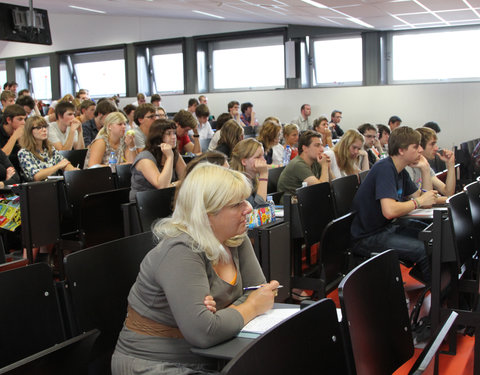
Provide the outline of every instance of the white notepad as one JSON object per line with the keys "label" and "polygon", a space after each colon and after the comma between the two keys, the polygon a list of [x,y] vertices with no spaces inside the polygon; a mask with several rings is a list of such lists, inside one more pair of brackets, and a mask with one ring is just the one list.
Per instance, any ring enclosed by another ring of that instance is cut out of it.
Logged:
{"label": "white notepad", "polygon": [[263,333],[277,324],[281,322],[300,310],[300,306],[296,307],[283,309],[272,309],[263,314],[258,316],[247,324],[244,327],[239,334],[239,336],[244,337],[248,336],[248,334],[256,334],[258,335]]}

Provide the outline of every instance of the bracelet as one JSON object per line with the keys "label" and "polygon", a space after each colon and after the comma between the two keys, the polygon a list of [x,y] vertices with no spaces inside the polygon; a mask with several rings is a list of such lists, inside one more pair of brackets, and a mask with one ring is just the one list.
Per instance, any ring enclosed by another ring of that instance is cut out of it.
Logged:
{"label": "bracelet", "polygon": [[414,209],[417,209],[418,207],[418,205],[415,199],[413,198],[411,198],[411,200],[414,204]]}
{"label": "bracelet", "polygon": [[194,134],[193,137],[195,138],[199,138],[199,134]]}
{"label": "bracelet", "polygon": [[136,151],[137,147],[131,147],[133,148],[129,148],[129,151]]}
{"label": "bracelet", "polygon": [[258,178],[259,181],[267,181],[268,183],[268,178]]}

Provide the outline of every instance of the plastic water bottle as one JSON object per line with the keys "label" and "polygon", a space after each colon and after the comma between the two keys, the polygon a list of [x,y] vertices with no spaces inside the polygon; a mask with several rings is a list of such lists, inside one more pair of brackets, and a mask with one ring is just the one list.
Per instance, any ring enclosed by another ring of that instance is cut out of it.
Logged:
{"label": "plastic water bottle", "polygon": [[116,172],[116,169],[117,159],[116,155],[114,151],[113,150],[110,154],[108,161],[110,167],[112,171],[112,172]]}
{"label": "plastic water bottle", "polygon": [[271,214],[271,221],[272,223],[275,222],[275,204],[271,195],[268,195],[267,198],[267,202],[269,206]]}
{"label": "plastic water bottle", "polygon": [[290,146],[288,145],[287,145],[284,151],[283,158],[283,165],[285,166],[289,163],[291,156],[292,151]]}

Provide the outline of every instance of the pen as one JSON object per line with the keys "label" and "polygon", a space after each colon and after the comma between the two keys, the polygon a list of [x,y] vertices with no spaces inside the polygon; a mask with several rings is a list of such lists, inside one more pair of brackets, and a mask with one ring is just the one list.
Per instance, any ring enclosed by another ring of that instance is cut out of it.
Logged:
{"label": "pen", "polygon": [[[258,285],[256,286],[252,286],[243,288],[244,291],[255,290],[256,290],[260,288],[264,286],[262,285]],[[282,288],[283,286],[284,285],[279,285],[278,288]]]}

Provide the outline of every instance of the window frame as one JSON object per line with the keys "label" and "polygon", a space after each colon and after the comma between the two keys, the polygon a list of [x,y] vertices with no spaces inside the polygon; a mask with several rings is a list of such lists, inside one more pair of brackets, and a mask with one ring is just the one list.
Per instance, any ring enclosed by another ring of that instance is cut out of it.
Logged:
{"label": "window frame", "polygon": [[472,30],[478,30],[480,33],[480,26],[454,26],[446,28],[445,27],[439,28],[431,28],[418,30],[413,30],[391,31],[387,32],[385,43],[386,62],[387,72],[387,85],[397,85],[420,84],[443,83],[457,83],[476,82],[480,81],[480,73],[478,77],[450,78],[428,78],[418,79],[398,80],[394,80],[393,76],[394,62],[394,51],[393,40],[394,36],[400,35],[423,34],[439,34],[447,32],[465,31]]}
{"label": "window frame", "polygon": [[[193,37],[195,44],[195,48],[196,52],[202,51],[206,52],[205,72],[206,82],[199,82],[199,73],[197,69],[197,86],[202,88],[202,92],[210,92],[214,93],[231,92],[260,91],[275,90],[287,88],[285,50],[285,43],[287,39],[287,27],[276,28],[260,30],[250,30],[239,32],[199,36]],[[213,65],[213,51],[217,49],[228,49],[224,47],[230,43],[234,43],[238,46],[251,47],[255,47],[263,44],[253,44],[252,41],[264,41],[272,38],[277,37],[282,38],[282,44],[284,49],[283,58],[284,63],[283,76],[284,83],[283,86],[259,86],[215,89],[213,83],[214,66]],[[214,48],[219,46],[224,48],[216,48]]]}
{"label": "window frame", "polygon": [[[183,95],[186,91],[186,82],[187,78],[186,71],[186,57],[185,38],[174,38],[172,39],[157,40],[133,43],[135,49],[136,67],[137,68],[135,72],[137,82],[138,92],[143,92],[147,95],[151,95],[157,93],[163,95]],[[153,63],[153,56],[156,56],[153,52],[156,48],[160,49],[165,48],[172,48],[170,47],[176,48],[180,47],[182,55],[183,67],[183,89],[180,91],[157,91],[156,87]],[[147,83],[142,85],[139,68],[139,58],[141,57],[145,58],[146,65],[142,68],[146,73]]]}
{"label": "window frame", "polygon": [[[309,57],[309,61],[311,61],[310,68],[310,88],[335,87],[353,87],[364,86],[365,79],[364,66],[365,62],[364,49],[364,39],[361,32],[354,33],[330,34],[319,36],[310,36]],[[344,40],[346,39],[359,39],[361,44],[360,49],[361,47],[361,79],[358,81],[323,82],[317,83],[316,80],[317,75],[316,70],[317,70],[315,58],[315,42],[319,41],[338,40]]]}
{"label": "window frame", "polygon": [[[67,80],[66,84],[73,88],[73,94],[79,90],[87,87],[81,87],[75,69],[75,62],[76,55],[84,55],[80,58],[84,62],[106,61],[115,59],[97,60],[99,59],[89,59],[85,57],[89,54],[98,56],[103,53],[108,57],[108,54],[114,52],[119,51],[119,53],[122,57],[124,61],[125,92],[125,96],[121,95],[119,97],[128,97],[129,90],[128,73],[127,44],[124,44],[117,45],[105,46],[92,48],[69,50],[56,52],[60,60],[69,62],[66,67],[67,73],[59,69],[61,89],[61,97],[70,92],[64,92],[62,81]],[[121,94],[117,92],[116,93],[101,95],[91,95],[92,98],[99,98],[112,95],[110,96]]]}

